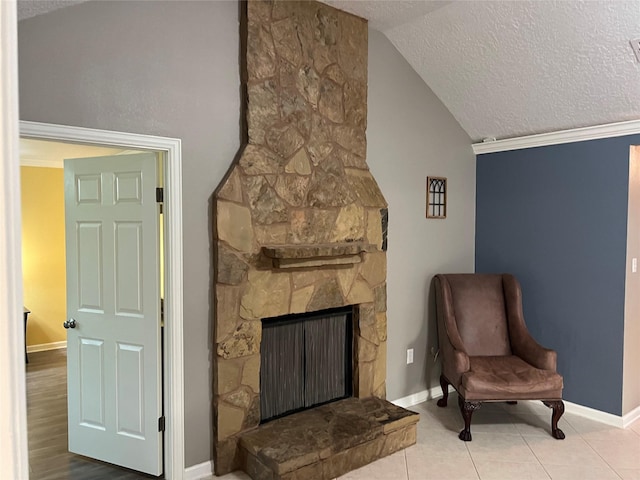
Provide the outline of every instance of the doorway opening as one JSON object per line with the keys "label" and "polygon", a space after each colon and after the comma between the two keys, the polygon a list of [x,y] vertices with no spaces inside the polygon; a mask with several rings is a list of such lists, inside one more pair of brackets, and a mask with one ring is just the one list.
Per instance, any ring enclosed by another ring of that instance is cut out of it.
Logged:
{"label": "doorway opening", "polygon": [[[164,401],[164,432],[163,449],[165,457],[164,477],[168,479],[181,477],[184,472],[183,431],[183,366],[182,343],[182,276],[181,193],[181,163],[180,140],[173,139],[37,123],[31,122],[20,122],[21,138],[27,141],[52,141],[79,148],[86,147],[103,149],[100,153],[114,153],[108,149],[118,150],[119,154],[137,151],[157,152],[162,174],[158,176],[160,182],[164,180],[163,203],[163,217],[160,223],[168,240],[162,253],[165,282],[162,287],[165,291],[159,309],[164,313],[161,346],[164,358],[162,365],[161,382]],[[65,345],[55,343],[46,349]],[[35,320],[31,315],[29,321]],[[75,155],[86,157],[91,155]]]}

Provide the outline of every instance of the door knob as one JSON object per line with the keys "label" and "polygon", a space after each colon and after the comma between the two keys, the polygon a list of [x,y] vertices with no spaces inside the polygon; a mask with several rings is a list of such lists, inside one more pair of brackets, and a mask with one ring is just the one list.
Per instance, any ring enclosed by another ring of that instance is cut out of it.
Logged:
{"label": "door knob", "polygon": [[71,319],[64,322],[63,325],[65,329],[74,328],[76,327],[76,323],[75,319],[71,318]]}

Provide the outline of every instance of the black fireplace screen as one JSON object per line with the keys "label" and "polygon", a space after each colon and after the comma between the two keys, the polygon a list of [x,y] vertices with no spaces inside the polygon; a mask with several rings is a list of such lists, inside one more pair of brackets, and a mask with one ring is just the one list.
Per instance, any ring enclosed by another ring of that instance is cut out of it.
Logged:
{"label": "black fireplace screen", "polygon": [[291,413],[352,395],[352,307],[305,314],[291,315],[263,320],[260,377],[261,418],[263,422]]}

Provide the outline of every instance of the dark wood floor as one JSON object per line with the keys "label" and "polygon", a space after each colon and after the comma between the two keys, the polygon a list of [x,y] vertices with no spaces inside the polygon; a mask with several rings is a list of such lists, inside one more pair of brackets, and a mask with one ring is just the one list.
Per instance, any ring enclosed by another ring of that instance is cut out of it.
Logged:
{"label": "dark wood floor", "polygon": [[30,353],[26,371],[27,393],[28,436],[30,480],[123,480],[152,479],[156,478],[67,452],[67,393],[66,370],[66,349]]}

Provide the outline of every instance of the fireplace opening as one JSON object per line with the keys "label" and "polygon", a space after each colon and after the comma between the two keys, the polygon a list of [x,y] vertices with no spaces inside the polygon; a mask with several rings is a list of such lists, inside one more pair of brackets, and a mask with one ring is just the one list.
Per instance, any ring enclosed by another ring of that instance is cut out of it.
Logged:
{"label": "fireplace opening", "polygon": [[352,396],[353,342],[353,306],[302,314],[289,315],[262,320],[261,364],[260,373],[260,403],[262,423],[299,411],[330,402]]}

